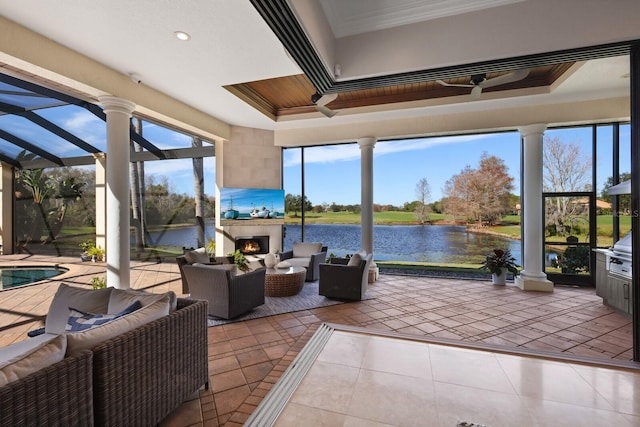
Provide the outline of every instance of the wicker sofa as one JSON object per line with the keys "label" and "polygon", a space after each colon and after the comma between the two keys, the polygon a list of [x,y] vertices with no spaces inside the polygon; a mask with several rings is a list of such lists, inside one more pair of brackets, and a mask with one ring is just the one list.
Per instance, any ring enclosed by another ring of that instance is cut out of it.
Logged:
{"label": "wicker sofa", "polygon": [[94,425],[94,419],[92,385],[92,351],[86,350],[75,355],[67,357],[56,363],[31,374],[24,378],[0,387],[0,426],[58,426],[81,427]]}
{"label": "wicker sofa", "polygon": [[61,361],[0,387],[0,425],[58,426],[139,426],[156,425],[202,386],[208,387],[207,326],[207,301],[177,298],[176,309],[167,315],[101,342],[93,347],[68,354]]}

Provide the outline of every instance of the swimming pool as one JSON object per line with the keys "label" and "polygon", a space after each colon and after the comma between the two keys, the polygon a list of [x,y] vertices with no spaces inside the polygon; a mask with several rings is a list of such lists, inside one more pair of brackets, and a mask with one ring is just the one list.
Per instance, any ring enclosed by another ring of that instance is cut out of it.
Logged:
{"label": "swimming pool", "polygon": [[29,284],[42,280],[54,277],[68,271],[67,268],[56,266],[26,266],[22,267],[4,267],[0,268],[0,290],[3,290],[17,287]]}

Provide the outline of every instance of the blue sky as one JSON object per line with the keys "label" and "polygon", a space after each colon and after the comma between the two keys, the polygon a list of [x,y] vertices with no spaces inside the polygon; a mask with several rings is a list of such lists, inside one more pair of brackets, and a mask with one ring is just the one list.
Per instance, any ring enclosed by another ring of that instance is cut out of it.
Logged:
{"label": "blue sky", "polygon": [[[452,137],[426,138],[377,142],[374,149],[374,202],[378,204],[390,204],[398,206],[416,199],[415,186],[422,178],[426,178],[431,188],[431,201],[439,200],[446,181],[459,172],[467,165],[476,167],[483,152],[498,156],[504,160],[509,169],[509,173],[516,179],[519,175],[519,137],[517,133],[504,133],[488,135],[472,135]],[[305,191],[309,199],[314,205],[323,203],[360,204],[360,150],[357,144],[305,148]],[[285,191],[296,188],[296,181],[299,177],[299,150],[286,150],[284,158],[285,174]]]}
{"label": "blue sky", "polygon": [[[374,149],[374,203],[399,206],[416,199],[415,188],[419,180],[426,177],[431,189],[431,201],[441,200],[444,183],[468,165],[475,168],[484,152],[502,158],[514,180],[514,194],[520,193],[520,134],[516,132],[385,141],[378,141]],[[356,143],[305,148],[305,191],[309,200],[315,205],[325,203],[360,204],[360,149]],[[68,107],[40,110],[39,113],[101,149],[106,148],[106,134],[103,122],[82,108]],[[167,178],[171,191],[193,195],[192,161],[188,159],[145,162],[145,172],[160,181]],[[161,149],[191,147],[191,137],[145,121],[143,136]],[[601,127],[597,135],[598,141],[597,190],[601,191],[602,185],[611,174],[611,127]],[[284,154],[284,193],[300,194],[300,149],[285,149]],[[579,145],[586,156],[590,155],[592,134],[591,127],[566,129],[547,130],[544,136],[558,136],[564,141]],[[28,140],[43,137],[42,130],[24,119],[20,120],[6,116],[0,119],[1,128],[9,125],[12,131]],[[205,158],[205,194],[215,196],[215,158]],[[630,153],[630,126],[621,126],[621,153]],[[61,151],[57,155],[82,155],[70,151],[79,149],[68,143],[57,143]],[[630,156],[621,156],[621,172],[630,171]]]}
{"label": "blue sky", "polygon": [[[398,206],[416,199],[415,187],[420,179],[426,178],[431,188],[431,201],[441,200],[445,182],[468,165],[475,169],[484,152],[502,158],[514,180],[514,194],[520,194],[520,134],[516,132],[387,141],[379,141],[374,148],[374,203]],[[360,150],[357,144],[305,148],[305,193],[312,204],[360,204]],[[601,127],[597,135],[598,141],[597,188],[599,192],[607,179],[611,174],[611,127]],[[558,136],[562,141],[578,145],[585,156],[590,157],[592,135],[591,127],[547,130],[544,136],[553,137]],[[300,194],[300,149],[284,150],[284,185],[286,193]],[[621,153],[629,152],[629,126],[621,126]],[[630,158],[621,155],[621,171],[630,171]]]}

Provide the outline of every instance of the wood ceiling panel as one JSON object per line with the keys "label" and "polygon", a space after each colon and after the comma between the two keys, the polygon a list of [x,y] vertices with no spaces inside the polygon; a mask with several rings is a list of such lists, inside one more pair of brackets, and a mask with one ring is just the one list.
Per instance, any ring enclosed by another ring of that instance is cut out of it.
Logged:
{"label": "wood ceiling panel", "polygon": [[[232,85],[225,88],[276,121],[279,116],[313,112],[315,108],[310,97],[317,91],[305,74],[297,75]],[[430,99],[436,99],[470,94],[472,88],[444,86],[434,81],[422,81],[398,85],[339,93],[337,98],[329,104],[330,108],[336,110],[351,108]],[[483,93],[488,92],[498,92],[517,89],[548,86],[569,70],[573,62],[554,65],[547,65],[531,69],[529,75],[523,80],[483,89]],[[471,76],[442,79],[449,84],[470,84]],[[487,80],[509,73],[507,71],[486,74]]]}

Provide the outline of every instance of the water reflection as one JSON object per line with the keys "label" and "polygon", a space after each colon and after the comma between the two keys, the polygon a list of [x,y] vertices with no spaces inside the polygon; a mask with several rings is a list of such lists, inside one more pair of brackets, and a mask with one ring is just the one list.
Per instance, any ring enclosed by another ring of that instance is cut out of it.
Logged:
{"label": "water reflection", "polygon": [[[396,226],[376,225],[374,229],[374,251],[376,260],[390,260],[438,263],[479,263],[495,248],[510,249],[518,264],[522,266],[520,241],[492,235],[467,232],[465,226],[441,225],[434,226],[428,225],[422,226],[400,225]],[[329,253],[341,256],[358,251],[361,245],[361,232],[360,225],[324,224],[310,224],[305,226],[305,241],[319,241],[328,246]],[[153,245],[195,247],[197,238],[196,227],[165,230],[163,233],[151,233],[150,237]],[[291,249],[293,242],[301,239],[301,225],[286,225],[284,249]],[[214,226],[209,224],[206,228],[206,237],[214,237]]]}
{"label": "water reflection", "polygon": [[[521,254],[520,241],[492,235],[467,232],[466,227],[453,225],[397,226],[375,225],[373,231],[375,260],[391,260],[439,263],[478,263],[495,248],[509,248],[519,264],[521,264]],[[305,241],[320,241],[328,246],[329,252],[339,256],[357,251],[360,247],[361,240],[360,225],[336,225],[310,224],[305,227]],[[293,239],[301,235],[299,225],[286,225],[285,248],[292,248]]]}

